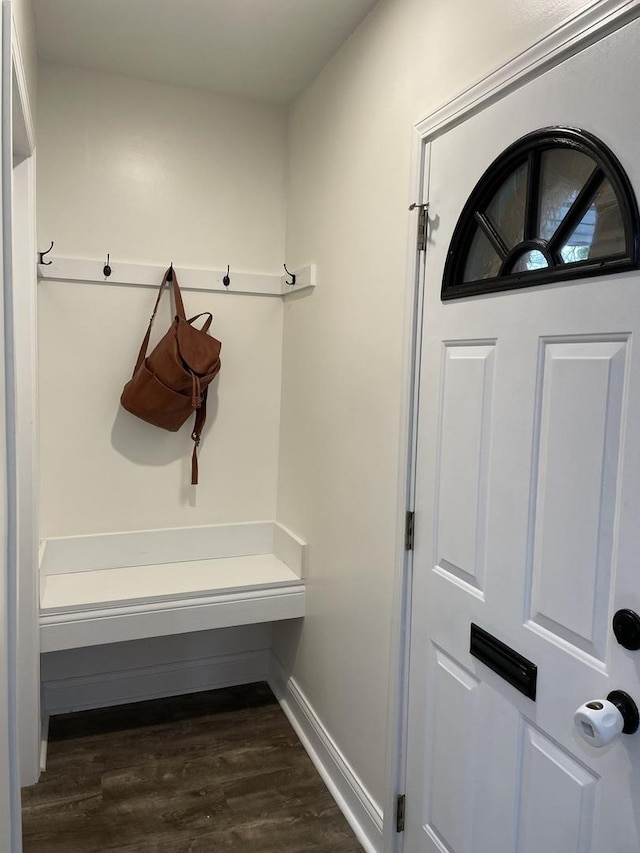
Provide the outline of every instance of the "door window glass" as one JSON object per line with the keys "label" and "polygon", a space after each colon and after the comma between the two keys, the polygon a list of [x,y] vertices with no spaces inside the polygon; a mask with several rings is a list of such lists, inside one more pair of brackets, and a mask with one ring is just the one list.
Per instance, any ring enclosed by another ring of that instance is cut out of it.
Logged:
{"label": "door window glass", "polygon": [[595,168],[593,160],[585,154],[574,149],[564,148],[556,148],[541,152],[540,196],[539,211],[540,219],[539,236],[546,241],[551,238],[566,215]]}
{"label": "door window glass", "polygon": [[527,184],[528,164],[524,163],[513,172],[505,181],[490,203],[487,209],[487,216],[497,230],[503,237],[507,247],[511,248],[524,239],[524,232],[526,196]]}
{"label": "door window glass", "polygon": [[547,261],[542,253],[538,250],[529,250],[521,255],[512,267],[510,271],[514,273],[523,272],[534,270],[544,269],[548,267]]}

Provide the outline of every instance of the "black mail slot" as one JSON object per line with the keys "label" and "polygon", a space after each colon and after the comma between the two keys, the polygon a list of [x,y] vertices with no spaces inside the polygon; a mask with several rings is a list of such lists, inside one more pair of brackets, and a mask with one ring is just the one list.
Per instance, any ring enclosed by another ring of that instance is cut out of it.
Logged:
{"label": "black mail slot", "polygon": [[537,666],[484,630],[472,622],[470,640],[470,653],[494,671],[527,697],[535,701],[536,697],[537,675]]}

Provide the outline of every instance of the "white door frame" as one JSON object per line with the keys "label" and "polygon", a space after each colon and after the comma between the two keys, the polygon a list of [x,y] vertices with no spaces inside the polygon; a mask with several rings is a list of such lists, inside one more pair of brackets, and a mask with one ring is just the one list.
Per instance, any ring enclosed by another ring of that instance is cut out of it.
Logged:
{"label": "white door frame", "polygon": [[18,767],[12,771],[22,786],[36,782],[39,776],[41,731],[40,718],[38,551],[36,459],[37,400],[36,321],[36,295],[37,277],[35,235],[35,131],[18,32],[9,0],[2,0],[3,37],[2,42],[2,194],[5,412],[6,464],[7,559],[6,571],[8,648],[10,683],[8,721],[15,743],[12,747]]}
{"label": "white door frame", "polygon": [[11,17],[11,175],[10,212],[5,209],[5,234],[9,248],[10,281],[13,337],[10,343],[13,368],[13,412],[8,408],[14,437],[8,441],[8,451],[14,458],[15,541],[17,598],[17,655],[18,659],[17,692],[20,780],[22,786],[35,783],[39,776],[41,739],[38,550],[37,471],[37,343],[36,304],[37,273],[35,233],[36,208],[35,197],[35,132],[24,65],[15,19]]}
{"label": "white door frame", "polygon": [[[404,549],[405,514],[414,509],[415,445],[417,434],[417,407],[418,369],[422,337],[422,295],[424,280],[424,252],[419,257],[416,248],[416,227],[410,229],[405,320],[403,378],[403,440],[399,462],[400,482],[392,631],[391,670],[389,689],[386,792],[384,807],[383,853],[400,853],[404,848],[404,836],[396,832],[396,803],[398,795],[404,792],[406,780],[407,724],[409,641],[411,625],[411,602],[412,554]],[[422,203],[428,162],[429,143],[448,130],[572,56],[640,16],[640,0],[598,0],[558,25],[528,48],[416,123],[413,130],[412,167],[410,181],[410,203]]]}
{"label": "white door frame", "polygon": [[[20,800],[20,753],[18,727],[20,714],[18,694],[21,689],[23,674],[32,675],[37,664],[35,649],[25,656],[24,662],[18,661],[18,648],[22,645],[20,633],[26,631],[30,638],[37,629],[37,621],[30,618],[26,625],[18,611],[19,580],[18,565],[22,531],[27,528],[35,533],[35,519],[31,516],[22,519],[18,505],[19,481],[23,477],[31,488],[35,480],[35,468],[25,471],[20,455],[16,452],[18,415],[33,414],[31,401],[23,401],[16,393],[16,386],[21,391],[24,383],[16,383],[15,339],[26,330],[16,327],[14,309],[14,265],[12,239],[13,199],[12,189],[14,157],[13,111],[20,115],[20,129],[27,136],[31,117],[26,98],[26,89],[16,30],[13,22],[11,1],[3,0],[0,75],[2,102],[2,125],[0,140],[0,164],[2,195],[2,351],[4,368],[1,380],[0,452],[1,456],[2,492],[0,499],[0,527],[1,531],[0,576],[0,718],[0,770],[2,781],[0,788],[0,847],[8,853],[18,853],[22,850]],[[33,183],[27,181],[26,206],[31,231],[34,224]],[[28,605],[34,607],[33,594],[27,592]],[[32,339],[34,326],[29,324],[28,338]],[[20,79],[23,85],[23,93],[18,92]],[[35,566],[31,564],[29,573],[34,574]],[[37,744],[36,732],[30,735]],[[33,134],[29,153],[33,152]],[[27,238],[22,248],[30,245]],[[39,706],[37,694],[34,703]]]}
{"label": "white door frame", "polygon": [[[20,850],[20,805],[16,727],[16,684],[15,625],[10,619],[12,599],[15,593],[8,555],[8,495],[7,460],[5,436],[7,420],[5,402],[5,385],[4,372],[0,370],[0,849],[16,853]],[[3,7],[0,22],[1,29],[0,48],[0,77],[1,123],[0,154],[3,154],[8,136],[6,126],[10,111],[11,86],[6,84],[11,78],[10,11]],[[5,356],[5,303],[8,286],[6,270],[4,226],[0,243],[2,297],[0,301],[0,353]],[[5,180],[4,156],[0,173],[0,188],[2,192],[2,208],[0,220],[4,219],[7,191]]]}

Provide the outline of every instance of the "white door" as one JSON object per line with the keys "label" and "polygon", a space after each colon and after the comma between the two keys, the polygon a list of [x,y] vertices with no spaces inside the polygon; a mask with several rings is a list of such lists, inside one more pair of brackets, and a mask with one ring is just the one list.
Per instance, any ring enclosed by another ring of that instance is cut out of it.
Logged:
{"label": "white door", "polygon": [[[632,853],[640,852],[640,733],[620,736],[615,743],[598,750],[578,736],[573,713],[586,700],[604,698],[614,689],[626,690],[640,705],[640,655],[618,645],[611,629],[612,615],[622,607],[640,612],[640,322],[640,272],[627,272],[444,302],[439,295],[446,253],[463,205],[485,169],[515,140],[539,128],[558,125],[582,128],[602,139],[616,154],[640,196],[640,111],[638,107],[640,26],[635,21],[430,142],[429,214],[432,224],[427,252],[423,345],[421,360],[410,671],[405,849],[408,853]],[[528,698],[469,652],[472,622],[537,665],[537,700]]]}

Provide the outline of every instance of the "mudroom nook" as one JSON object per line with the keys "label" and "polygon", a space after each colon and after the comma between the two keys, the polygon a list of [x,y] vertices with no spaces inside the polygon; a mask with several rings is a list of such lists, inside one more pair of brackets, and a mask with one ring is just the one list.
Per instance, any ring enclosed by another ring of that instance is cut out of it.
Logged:
{"label": "mudroom nook", "polygon": [[[39,73],[38,230],[43,251],[38,264],[40,488],[40,640],[43,653],[184,633],[273,622],[304,616],[304,540],[275,520],[284,310],[287,298],[314,299],[315,266],[284,266],[284,131],[281,108],[82,69],[42,64]],[[167,253],[189,317],[207,311],[213,318],[209,333],[222,341],[222,369],[209,388],[208,416],[197,452],[200,483],[190,486],[191,419],[178,432],[167,432],[136,418],[118,405],[155,300],[160,300],[148,347],[149,354],[177,311],[171,282],[157,295],[164,267],[140,262],[145,258],[159,259]],[[103,228],[105,251],[90,259]],[[247,221],[261,222],[254,235],[247,228]]]}
{"label": "mudroom nook", "polygon": [[640,362],[640,175],[638,114],[640,0],[183,0],[1,0],[1,133],[0,474],[0,663],[0,853],[176,853],[232,849],[270,853],[636,853],[640,846],[639,670]]}

